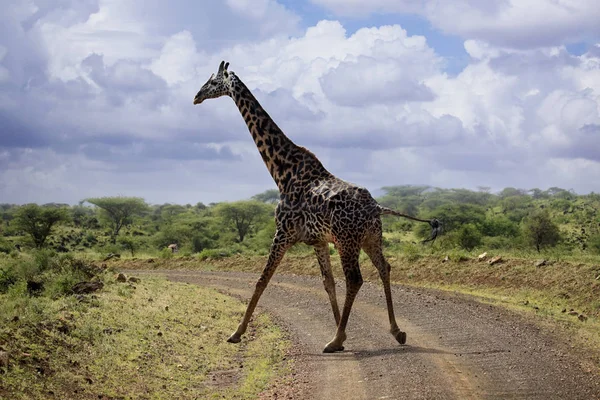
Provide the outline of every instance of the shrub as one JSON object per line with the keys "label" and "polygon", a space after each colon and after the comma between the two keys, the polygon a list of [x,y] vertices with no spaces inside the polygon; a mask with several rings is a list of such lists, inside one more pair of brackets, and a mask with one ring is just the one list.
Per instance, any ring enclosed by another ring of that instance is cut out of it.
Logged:
{"label": "shrub", "polygon": [[469,223],[462,226],[459,228],[457,236],[457,242],[460,247],[466,250],[470,251],[482,244],[482,235],[478,228],[473,224]]}
{"label": "shrub", "polygon": [[10,254],[11,251],[14,250],[14,247],[12,243],[2,237],[0,237],[0,253]]}
{"label": "shrub", "polygon": [[167,248],[163,248],[159,253],[159,258],[164,259],[169,259],[173,258],[173,253],[171,249]]}
{"label": "shrub", "polygon": [[18,277],[13,269],[6,267],[0,269],[0,293],[6,293],[9,287],[18,281]]}
{"label": "shrub", "polygon": [[586,243],[587,246],[590,252],[594,254],[600,255],[600,233],[597,233],[589,238]]}
{"label": "shrub", "polygon": [[405,243],[402,249],[402,253],[403,253],[405,259],[410,262],[416,261],[422,257],[422,246],[410,243]]}
{"label": "shrub", "polygon": [[560,239],[559,227],[552,221],[547,211],[543,210],[530,215],[525,222],[524,229],[524,234],[528,241],[534,246],[535,246],[537,251],[540,252],[541,247],[547,246],[552,247],[558,243]]}

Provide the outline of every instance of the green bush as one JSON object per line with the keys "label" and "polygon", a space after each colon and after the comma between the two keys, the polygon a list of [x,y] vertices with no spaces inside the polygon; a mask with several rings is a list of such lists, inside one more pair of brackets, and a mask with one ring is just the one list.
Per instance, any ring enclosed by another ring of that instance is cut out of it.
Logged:
{"label": "green bush", "polygon": [[60,254],[47,250],[41,250],[15,258],[6,258],[0,271],[0,293],[7,293],[16,285],[24,284],[26,287],[28,281],[35,281],[43,284],[43,294],[52,297],[56,297],[70,294],[72,286],[79,282],[87,280],[95,276],[99,276],[99,270],[87,260],[75,258],[72,254]]}
{"label": "green bush", "polygon": [[0,237],[0,253],[10,254],[11,251],[15,249],[14,245],[9,241],[5,239],[2,237]]}
{"label": "green bush", "polygon": [[470,251],[477,247],[481,245],[482,241],[482,235],[476,225],[470,223],[461,226],[458,231],[457,238],[457,242],[459,246],[463,249]]}
{"label": "green bush", "polygon": [[159,253],[159,258],[164,259],[169,259],[173,258],[173,253],[171,249],[167,248],[163,248]]}
{"label": "green bush", "polygon": [[519,235],[519,225],[505,216],[501,215],[496,215],[486,219],[481,226],[481,233],[486,236],[497,237],[497,236],[512,237]]}
{"label": "green bush", "polygon": [[547,210],[542,210],[533,213],[524,221],[523,232],[525,237],[536,249],[539,253],[542,247],[553,247],[557,245],[560,239],[560,232],[558,227],[552,220]]}
{"label": "green bush", "polygon": [[586,243],[587,247],[591,253],[595,254],[600,255],[600,233],[597,233],[589,238]]}
{"label": "green bush", "polygon": [[13,269],[6,267],[0,269],[0,293],[6,293],[9,287],[16,283],[18,281],[18,277]]}
{"label": "green bush", "polygon": [[215,247],[215,241],[210,238],[201,234],[197,234],[192,237],[191,244],[191,248],[193,253],[199,253],[206,249]]}
{"label": "green bush", "polygon": [[482,239],[482,246],[486,249],[507,249],[514,248],[517,243],[515,240],[517,240],[502,236],[491,237],[487,236]]}
{"label": "green bush", "polygon": [[411,243],[405,243],[402,247],[402,253],[405,259],[410,262],[414,262],[422,257],[423,246],[415,244]]}

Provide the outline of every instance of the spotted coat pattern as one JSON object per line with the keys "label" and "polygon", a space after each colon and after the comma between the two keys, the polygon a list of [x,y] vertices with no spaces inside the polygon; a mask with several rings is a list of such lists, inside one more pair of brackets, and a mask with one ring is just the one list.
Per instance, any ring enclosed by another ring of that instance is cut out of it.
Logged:
{"label": "spotted coat pattern", "polygon": [[[222,62],[216,75],[211,76],[195,97],[194,104],[200,104],[206,99],[228,96],[233,99],[246,123],[261,156],[280,192],[280,200],[275,211],[276,231],[267,263],[259,279],[242,321],[228,340],[237,344],[245,331],[260,297],[285,253],[293,244],[301,242],[314,246],[325,288],[328,293],[337,328],[334,338],[326,345],[324,352],[342,351],[346,335],[345,331],[353,301],[363,282],[359,266],[359,256],[361,248],[369,256],[379,273],[383,283],[392,335],[402,344],[406,342],[406,334],[400,330],[395,320],[390,288],[390,266],[382,253],[382,226],[380,215],[387,214],[404,215],[380,206],[366,189],[339,179],[327,171],[315,155],[305,148],[294,144],[269,116],[246,86],[235,73],[227,70],[228,64]],[[330,262],[328,245],[331,241],[338,250],[346,280],[346,296],[341,315],[339,310]]]}

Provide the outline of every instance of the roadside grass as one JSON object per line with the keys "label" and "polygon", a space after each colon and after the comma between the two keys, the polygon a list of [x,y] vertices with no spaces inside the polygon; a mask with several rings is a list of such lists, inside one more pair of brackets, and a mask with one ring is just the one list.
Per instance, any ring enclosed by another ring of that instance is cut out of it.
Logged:
{"label": "roadside grass", "polygon": [[245,308],[241,302],[210,289],[179,283],[173,283],[157,277],[144,277],[141,281],[116,282],[114,272],[104,272],[101,277],[105,285],[103,290],[92,295],[77,296],[30,296],[25,281],[14,283],[0,298],[0,351],[8,357],[7,363],[0,359],[0,399],[92,399],[128,398],[151,399],[172,398],[181,399],[204,398],[246,399],[256,397],[276,375],[283,372],[281,362],[289,342],[265,314],[257,314],[250,325],[246,340],[239,345],[231,345],[224,340],[236,327]]}
{"label": "roadside grass", "polygon": [[[478,261],[479,251],[452,250],[445,254],[419,245],[406,244],[401,251],[392,249],[385,252],[392,267],[391,272],[392,281],[401,284],[469,294],[475,296],[481,300],[518,311],[539,321],[557,323],[568,331],[569,336],[578,343],[600,351],[600,261],[598,257],[581,262],[574,262],[553,258],[551,253],[537,254],[521,254],[528,257],[521,258],[495,251],[489,251],[486,260]],[[149,264],[143,260],[118,262],[124,268],[191,269],[252,272],[259,273],[263,268],[267,257],[236,255],[229,257],[199,260],[193,257],[177,257],[168,261],[160,260]],[[309,252],[288,254],[281,263],[277,273],[319,276],[320,272],[315,256]],[[365,254],[361,254],[362,275],[367,280],[379,283],[379,275]],[[332,268],[337,279],[343,279],[339,257],[331,256]],[[504,259],[498,264],[491,265],[487,262],[498,254]],[[537,260],[545,257],[548,261],[545,266],[535,267]],[[445,262],[443,254],[449,255],[449,261]]]}

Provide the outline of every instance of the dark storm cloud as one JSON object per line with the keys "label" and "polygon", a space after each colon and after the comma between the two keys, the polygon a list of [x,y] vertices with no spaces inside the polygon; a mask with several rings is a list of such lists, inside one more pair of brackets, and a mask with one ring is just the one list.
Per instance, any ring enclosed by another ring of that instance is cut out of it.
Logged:
{"label": "dark storm cloud", "polygon": [[26,123],[20,120],[16,117],[0,110],[0,149],[5,148],[34,148],[47,146],[49,143],[49,139],[40,133],[40,128],[33,128]]}

